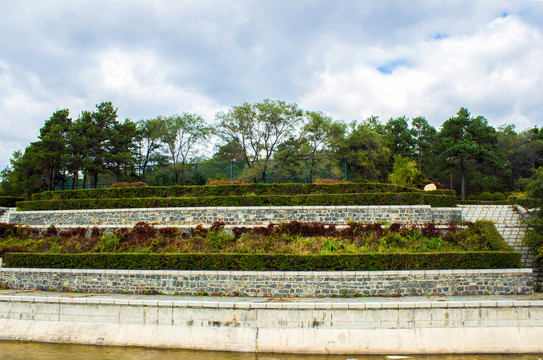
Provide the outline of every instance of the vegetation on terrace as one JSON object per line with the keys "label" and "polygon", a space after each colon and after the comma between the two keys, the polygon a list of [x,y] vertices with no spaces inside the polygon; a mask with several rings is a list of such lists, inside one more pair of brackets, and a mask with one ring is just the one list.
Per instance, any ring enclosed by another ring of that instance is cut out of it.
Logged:
{"label": "vegetation on terrace", "polygon": [[[94,227],[88,237],[86,228],[77,228],[61,231],[52,226],[42,231],[27,227],[8,224],[0,224],[0,256],[5,256],[8,264],[20,266],[22,261],[52,261],[67,261],[77,268],[84,265],[78,265],[73,262],[84,257],[44,257],[40,255],[30,255],[26,257],[11,257],[5,253],[21,252],[45,254],[86,254],[98,264],[104,260],[90,254],[103,254],[108,258],[114,253],[128,256],[120,259],[132,259],[129,254],[149,254],[153,260],[144,260],[143,264],[156,264],[171,258],[182,268],[198,266],[205,268],[236,268],[247,266],[252,269],[269,266],[288,270],[304,268],[303,262],[311,269],[336,269],[341,266],[345,269],[389,269],[438,267],[455,268],[468,266],[499,267],[495,259],[501,259],[509,266],[517,267],[517,257],[501,237],[491,222],[481,221],[475,223],[449,224],[446,229],[438,229],[434,223],[419,226],[368,224],[353,223],[342,229],[320,223],[292,222],[253,228],[235,227],[230,234],[224,230],[224,223],[216,222],[208,229],[200,225],[183,234],[177,227],[156,228],[150,224],[139,223],[132,228],[117,228],[113,234],[103,234],[103,230]],[[262,265],[271,261],[275,256],[284,256],[276,258],[281,265]],[[291,268],[286,268],[285,258],[292,260]],[[179,264],[180,259],[185,259],[189,265]],[[251,265],[239,265],[247,260]],[[387,259],[388,263],[377,264]],[[468,261],[467,265],[458,261]],[[229,261],[236,265],[228,265]]]}
{"label": "vegetation on terrace", "polygon": [[346,123],[332,118],[319,111],[305,111],[296,105],[276,100],[265,100],[259,103],[246,103],[216,114],[215,121],[191,114],[160,116],[135,123],[127,119],[119,121],[116,109],[111,102],[103,102],[91,111],[83,111],[76,119],[72,119],[68,109],[57,110],[45,121],[36,141],[12,156],[11,165],[0,172],[0,195],[29,197],[33,193],[61,188],[70,189],[106,186],[116,181],[144,181],[151,185],[203,185],[208,181],[220,178],[250,182],[298,182],[311,183],[322,177],[355,181],[392,182],[396,184],[420,187],[431,181],[456,190],[464,198],[484,192],[506,195],[524,189],[525,182],[543,162],[543,131],[537,127],[518,132],[512,124],[494,129],[483,116],[472,116],[466,108],[460,108],[456,114],[443,122],[437,131],[422,115],[411,119],[402,116],[382,122],[375,116]]}
{"label": "vegetation on terrace", "polygon": [[424,192],[417,189],[389,184],[369,183],[342,183],[338,184],[243,184],[161,187],[116,187],[105,189],[96,189],[46,192],[32,195],[32,201],[17,202],[18,210],[48,210],[126,208],[188,207],[225,206],[319,206],[342,205],[411,205],[454,206],[457,201],[454,191],[446,190],[439,190],[431,192]]}

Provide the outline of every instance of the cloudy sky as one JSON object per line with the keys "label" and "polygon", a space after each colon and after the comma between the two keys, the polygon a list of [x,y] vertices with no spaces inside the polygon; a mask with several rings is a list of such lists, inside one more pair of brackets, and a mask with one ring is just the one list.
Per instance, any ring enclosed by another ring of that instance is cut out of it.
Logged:
{"label": "cloudy sky", "polygon": [[462,107],[467,107],[473,115],[484,115],[494,127],[511,122],[520,130],[543,125],[543,1],[459,0],[424,1],[348,0],[220,0],[76,1],[0,0],[0,170],[8,165],[12,152],[24,148],[37,138],[39,128],[56,109],[69,108],[73,118],[103,101],[112,101],[122,118],[137,120],[185,112],[198,113],[211,122],[217,112],[245,102],[257,102],[267,99],[295,102],[305,110],[320,110],[337,119],[349,121],[375,115],[382,120],[404,115],[408,117],[424,116],[436,127]]}

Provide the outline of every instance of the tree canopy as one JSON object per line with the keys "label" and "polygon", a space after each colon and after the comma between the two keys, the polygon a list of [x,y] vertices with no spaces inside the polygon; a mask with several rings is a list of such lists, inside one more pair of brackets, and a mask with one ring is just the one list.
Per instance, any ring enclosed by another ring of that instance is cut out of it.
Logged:
{"label": "tree canopy", "polygon": [[523,190],[536,170],[543,165],[543,131],[537,127],[518,132],[514,125],[506,124],[495,130],[484,116],[473,116],[464,106],[436,130],[423,115],[410,119],[405,116],[391,118],[383,124],[377,116],[348,123],[335,119],[318,110],[303,110],[297,104],[276,100],[265,100],[257,103],[244,103],[219,113],[210,121],[197,114],[185,113],[157,117],[134,122],[129,119],[119,121],[116,108],[108,100],[97,105],[94,110],[84,110],[73,121],[68,109],[55,110],[45,121],[35,141],[13,154],[10,166],[0,172],[0,195],[26,196],[44,190],[106,186],[117,181],[144,181],[150,185],[201,184],[207,180],[226,178],[255,182],[303,182],[348,180],[353,181],[378,181],[417,186],[432,182],[462,194],[462,198],[483,192],[507,192]]}

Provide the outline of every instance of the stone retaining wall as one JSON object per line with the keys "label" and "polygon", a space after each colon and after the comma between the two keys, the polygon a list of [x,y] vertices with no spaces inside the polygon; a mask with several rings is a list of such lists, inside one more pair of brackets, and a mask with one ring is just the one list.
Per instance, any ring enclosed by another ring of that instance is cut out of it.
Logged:
{"label": "stone retaining wall", "polygon": [[534,281],[537,283],[543,283],[543,269],[539,269],[535,268],[534,257],[530,252],[527,246],[523,246],[523,242],[525,231],[525,227],[522,223],[522,218],[526,215],[514,210],[513,206],[507,205],[459,205],[462,210],[462,219],[473,222],[480,220],[489,220],[494,223],[498,231],[503,237],[506,242],[516,251],[522,254],[521,261],[523,267],[534,268]]}
{"label": "stone retaining wall", "polygon": [[445,223],[460,219],[463,211],[458,208],[433,208],[427,205],[415,205],[413,206],[299,206],[277,207],[207,207],[185,208],[119,209],[78,210],[36,211],[13,211],[9,213],[9,222],[29,225],[82,226],[107,225],[122,226],[132,226],[139,222],[155,223],[163,225],[187,225],[210,224],[216,221],[222,221],[228,224],[241,226],[256,224],[264,225],[266,224],[292,221],[311,222],[319,222],[335,224],[346,224],[350,222],[376,223],[381,222],[415,223],[421,224],[429,222]]}
{"label": "stone retaining wall", "polygon": [[140,294],[144,293],[198,295],[233,295],[279,297],[350,296],[439,296],[464,295],[530,294],[534,292],[532,269],[476,270],[378,271],[342,272],[216,271],[158,271],[124,270],[26,269],[0,268],[0,285],[13,289],[70,291],[96,293],[117,293]]}
{"label": "stone retaining wall", "polygon": [[522,245],[525,229],[521,221],[521,216],[511,205],[461,205],[455,208],[433,208],[427,205],[415,205],[413,206],[308,206],[286,207],[229,207],[185,208],[126,209],[75,210],[53,211],[16,211],[12,207],[0,217],[0,222],[22,223],[31,226],[46,227],[52,224],[60,228],[81,226],[86,227],[98,226],[104,228],[130,227],[141,221],[158,224],[158,226],[177,226],[185,229],[200,224],[209,225],[216,221],[224,221],[228,226],[248,226],[291,221],[318,222],[343,225],[353,221],[365,223],[388,222],[422,224],[427,222],[444,223],[458,220],[475,221],[484,219],[493,221],[499,231],[509,245],[522,254],[522,266],[534,268],[534,280],[539,284],[543,283],[543,271],[534,267],[534,257],[529,252],[528,248]]}

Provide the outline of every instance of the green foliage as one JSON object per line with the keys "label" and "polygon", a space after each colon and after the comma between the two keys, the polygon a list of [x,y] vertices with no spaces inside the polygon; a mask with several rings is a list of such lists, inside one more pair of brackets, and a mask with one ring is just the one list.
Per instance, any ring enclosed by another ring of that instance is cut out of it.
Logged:
{"label": "green foliage", "polygon": [[9,253],[5,254],[5,266],[21,268],[33,267],[42,268],[99,269],[181,270],[231,270],[254,271],[373,271],[396,270],[470,269],[520,268],[520,254],[509,252],[466,252],[464,253],[414,254],[389,254],[293,255],[239,254],[114,254],[107,253],[95,254],[69,254]]}
{"label": "green foliage", "polygon": [[419,171],[425,173],[429,168],[429,164],[431,164],[432,149],[435,142],[435,138],[437,133],[434,127],[431,126],[424,117],[417,117],[412,119],[412,130],[414,150],[416,152]]}
{"label": "green foliage", "polygon": [[499,192],[485,192],[476,195],[474,194],[467,196],[467,200],[461,201],[458,203],[465,204],[507,204],[508,201],[504,193]]}
{"label": "green foliage", "polygon": [[497,151],[497,131],[491,126],[489,126],[487,121],[484,117],[480,116],[473,118],[466,108],[460,108],[455,117],[450,118],[443,123],[441,131],[438,137],[438,156],[441,162],[447,164],[451,167],[458,165],[460,171],[462,200],[466,200],[465,178],[466,168],[471,160],[480,164],[484,162],[485,166],[492,166],[497,167],[501,166],[496,155]]}
{"label": "green foliage", "polygon": [[524,244],[529,247],[530,251],[535,257],[536,262],[538,266],[543,268],[543,167],[540,167],[535,173],[530,181],[527,185],[527,192],[529,196],[531,196],[532,201],[531,206],[535,209],[531,211],[531,217],[525,221],[528,227],[524,240]]}
{"label": "green foliage", "polygon": [[383,137],[365,123],[360,124],[353,122],[350,126],[350,133],[339,147],[338,156],[345,157],[355,179],[359,178],[368,181],[385,181],[389,170],[390,150],[385,146]]}
{"label": "green foliage", "polygon": [[[256,184],[234,184],[199,186],[169,186],[129,187],[117,188],[43,192],[38,194],[32,194],[32,201],[46,200],[79,199],[130,198],[163,198],[186,197],[231,196],[250,195],[287,195],[310,194],[340,194],[363,193],[379,193],[396,192],[400,193],[413,192],[418,192],[417,189],[390,184],[376,183],[351,183],[329,184],[320,183],[306,184],[269,184],[260,183]],[[432,193],[442,195],[455,195],[454,191],[442,190]]]}
{"label": "green foliage", "polygon": [[388,120],[384,127],[385,133],[385,140],[388,147],[391,151],[394,157],[400,156],[401,157],[409,158],[413,156],[414,144],[413,132],[409,128],[408,122],[405,116],[394,118]]}
{"label": "green foliage", "polygon": [[16,203],[16,202],[25,200],[21,197],[7,196],[0,196],[0,207],[15,207]]}
{"label": "green foliage", "polygon": [[100,240],[99,249],[100,252],[116,252],[118,248],[120,240],[119,237],[114,234],[111,234],[107,235],[103,235]]}
{"label": "green foliage", "polygon": [[528,183],[526,187],[526,191],[529,197],[536,199],[540,199],[543,203],[543,165],[537,169],[532,178]]}
{"label": "green foliage", "polygon": [[416,166],[415,162],[401,156],[402,155],[397,155],[394,162],[393,171],[389,176],[389,181],[393,184],[401,186],[412,187],[419,187],[422,183],[422,175],[419,170],[414,166]]}
{"label": "green foliage", "polygon": [[484,220],[480,220],[467,227],[469,228],[464,233],[464,238],[458,243],[461,247],[470,251],[510,251],[511,247],[504,240],[491,221]]}
{"label": "green foliage", "polygon": [[278,145],[291,139],[300,137],[296,130],[303,120],[304,112],[295,104],[289,104],[285,102],[266,99],[262,102],[253,104],[245,103],[240,106],[234,106],[227,113],[219,112],[216,117],[219,122],[218,131],[219,136],[225,144],[231,145],[230,150],[237,154],[245,161],[254,180],[258,178],[265,179],[271,158],[277,150]]}
{"label": "green foliage", "polygon": [[200,207],[221,206],[225,207],[240,206],[330,206],[353,205],[418,205],[425,204],[433,206],[454,206],[456,202],[456,196],[427,194],[420,192],[409,192],[405,193],[368,193],[334,194],[284,195],[262,195],[228,196],[186,197],[170,198],[109,198],[87,199],[51,200],[17,202],[18,209],[27,211],[38,210],[98,209],[133,208],[182,207]]}
{"label": "green foliage", "polygon": [[[107,185],[115,181],[145,181],[151,185],[205,184],[207,180],[219,176],[256,182],[310,182],[319,177],[363,181],[387,181],[393,170],[392,156],[400,156],[418,163],[417,169],[428,181],[449,186],[461,192],[463,200],[470,194],[506,192],[523,190],[523,184],[537,167],[543,165],[543,131],[537,127],[517,133],[513,125],[503,125],[496,131],[482,116],[474,117],[465,108],[443,123],[438,133],[423,116],[409,119],[404,116],[390,119],[383,125],[375,115],[361,122],[354,121],[349,127],[319,111],[304,111],[296,105],[279,101],[265,100],[259,103],[246,103],[216,115],[218,127],[207,123],[198,114],[186,114],[143,120],[136,124],[128,120],[118,121],[116,108],[109,102],[101,102],[94,110],[82,112],[73,122],[67,109],[55,111],[40,130],[38,139],[23,150],[13,153],[10,166],[0,172],[0,195],[29,197],[33,193],[57,187],[85,188],[98,186],[98,181]],[[213,163],[197,156],[201,146],[211,147],[203,141],[209,138],[215,127],[222,141],[211,159],[224,163]],[[417,184],[405,175],[392,174],[393,182]],[[176,197],[185,195],[133,196],[134,197]],[[502,201],[502,199],[477,199],[481,201]],[[354,191],[362,194],[370,191]]]}
{"label": "green foliage", "polygon": [[57,253],[105,252],[170,253],[188,253],[192,252],[213,253],[257,253],[280,254],[338,254],[378,252],[383,253],[455,252],[468,250],[487,251],[495,250],[512,251],[504,242],[492,223],[486,222],[468,223],[467,229],[460,228],[467,225],[450,224],[445,234],[433,224],[426,224],[422,227],[403,225],[396,223],[384,228],[381,224],[370,224],[350,223],[347,227],[339,229],[332,225],[328,226],[322,223],[306,223],[292,221],[287,223],[273,224],[263,227],[234,227],[231,235],[224,232],[224,222],[214,222],[209,229],[199,225],[186,233],[181,233],[178,228],[165,228],[157,229],[148,223],[138,223],[132,228],[119,228],[112,234],[102,236],[93,232],[90,237],[86,237],[87,229],[77,228],[60,231],[52,226],[40,232],[33,229],[9,224],[1,224],[0,229],[0,244],[3,252],[14,251]]}

